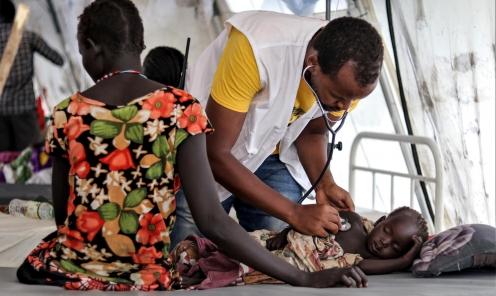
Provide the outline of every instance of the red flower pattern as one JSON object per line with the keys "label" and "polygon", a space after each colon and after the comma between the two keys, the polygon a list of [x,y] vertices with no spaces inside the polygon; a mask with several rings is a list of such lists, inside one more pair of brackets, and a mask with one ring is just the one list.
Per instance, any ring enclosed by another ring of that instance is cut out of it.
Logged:
{"label": "red flower pattern", "polygon": [[174,106],[176,100],[173,94],[161,92],[156,92],[152,97],[148,99],[143,102],[143,109],[152,111],[151,112],[150,118],[155,119],[162,117],[166,118],[171,116]]}
{"label": "red flower pattern", "polygon": [[67,108],[68,113],[72,114],[73,115],[86,115],[90,113],[92,104],[93,105],[99,106],[103,106],[105,105],[101,102],[87,98],[83,97],[81,94],[77,93],[71,97],[70,102]]}
{"label": "red flower pattern", "polygon": [[143,285],[150,285],[154,284],[158,282],[160,284],[165,287],[169,286],[171,282],[170,276],[166,269],[163,267],[159,265],[155,264],[148,264],[144,269],[139,272],[140,277],[141,281],[142,279]]}
{"label": "red flower pattern", "polygon": [[90,211],[85,211],[78,216],[76,223],[77,228],[82,232],[87,234],[87,239],[91,242],[95,236],[100,230],[104,224],[104,220],[100,216],[98,212]]}
{"label": "red flower pattern", "polygon": [[165,223],[163,218],[161,214],[155,214],[147,213],[141,217],[140,221],[139,221],[141,228],[137,233],[136,240],[141,243],[145,245],[153,245],[161,240],[161,235],[166,229]]}
{"label": "red flower pattern", "polygon": [[82,251],[84,247],[84,240],[80,232],[76,230],[70,230],[69,227],[65,226],[60,228],[59,227],[58,233],[66,236],[65,240],[63,240],[62,244],[67,247],[78,251]]}
{"label": "red flower pattern", "polygon": [[132,255],[133,261],[134,262],[140,264],[150,264],[155,263],[156,258],[157,259],[162,258],[162,252],[157,251],[153,246],[151,247],[141,247],[138,252]]}
{"label": "red flower pattern", "polygon": [[173,94],[180,96],[179,101],[182,103],[193,100],[193,97],[187,92],[183,90],[174,88],[175,89],[172,89]]}
{"label": "red flower pattern", "polygon": [[185,109],[183,113],[177,120],[179,128],[186,129],[190,134],[195,135],[200,133],[206,129],[208,121],[207,118],[204,114],[200,104],[194,103]]}
{"label": "red flower pattern", "polygon": [[67,137],[68,140],[71,141],[76,139],[84,132],[90,129],[91,128],[87,125],[83,124],[83,122],[82,117],[78,116],[72,116],[65,125],[64,128],[64,133]]}
{"label": "red flower pattern", "polygon": [[117,149],[105,157],[100,159],[100,162],[108,165],[111,171],[115,171],[126,170],[130,168],[135,168],[135,165],[133,161],[132,156],[128,148],[121,150]]}
{"label": "red flower pattern", "polygon": [[84,147],[82,144],[76,141],[69,141],[69,161],[71,166],[69,174],[73,175],[76,174],[79,178],[85,179],[90,170],[90,166],[86,159],[86,155]]}

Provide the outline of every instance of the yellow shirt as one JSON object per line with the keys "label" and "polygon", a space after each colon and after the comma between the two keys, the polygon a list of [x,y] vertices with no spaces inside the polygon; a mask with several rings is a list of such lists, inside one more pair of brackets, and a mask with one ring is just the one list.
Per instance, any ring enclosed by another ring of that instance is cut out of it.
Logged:
{"label": "yellow shirt", "polygon": [[[228,109],[238,112],[244,113],[248,112],[251,101],[262,88],[258,69],[252,48],[246,36],[233,26],[218,65],[212,84],[211,95],[215,102]],[[288,123],[292,123],[311,108],[316,100],[313,94],[302,78],[301,80],[298,89],[291,117],[288,119]],[[341,117],[344,111],[330,112],[335,117]],[[355,108],[359,100],[354,100],[350,107],[350,111]]]}

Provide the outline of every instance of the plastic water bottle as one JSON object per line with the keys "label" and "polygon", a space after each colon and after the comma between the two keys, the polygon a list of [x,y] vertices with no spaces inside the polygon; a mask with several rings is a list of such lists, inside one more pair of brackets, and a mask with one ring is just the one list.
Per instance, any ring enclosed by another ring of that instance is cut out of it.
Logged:
{"label": "plastic water bottle", "polygon": [[45,202],[41,202],[38,208],[38,217],[43,220],[47,220],[54,219],[54,210],[53,206],[49,203]]}
{"label": "plastic water bottle", "polygon": [[53,207],[50,203],[45,202],[29,201],[18,199],[12,199],[9,204],[9,214],[15,216],[23,216],[35,219],[41,219],[48,220],[54,218]]}

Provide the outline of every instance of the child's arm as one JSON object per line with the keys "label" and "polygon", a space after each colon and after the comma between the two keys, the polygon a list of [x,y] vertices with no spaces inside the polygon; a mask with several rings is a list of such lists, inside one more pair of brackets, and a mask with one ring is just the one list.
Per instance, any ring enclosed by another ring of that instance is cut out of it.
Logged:
{"label": "child's arm", "polygon": [[392,259],[365,259],[357,265],[363,270],[365,274],[384,274],[393,272],[403,270],[407,268],[411,265],[413,261],[418,255],[422,246],[423,242],[421,238],[415,235],[413,236],[414,244],[410,250],[406,254],[401,257]]}
{"label": "child's arm", "polygon": [[288,232],[292,229],[291,227],[287,227],[276,235],[266,241],[266,248],[270,251],[282,249],[288,244],[287,237]]}

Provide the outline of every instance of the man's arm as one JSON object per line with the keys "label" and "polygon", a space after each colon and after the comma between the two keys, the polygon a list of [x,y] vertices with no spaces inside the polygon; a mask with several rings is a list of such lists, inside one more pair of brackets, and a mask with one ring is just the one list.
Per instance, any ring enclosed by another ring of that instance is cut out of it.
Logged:
{"label": "man's arm", "polygon": [[206,110],[209,118],[216,131],[207,137],[207,150],[210,163],[215,179],[233,194],[254,206],[288,223],[300,232],[310,235],[326,236],[328,231],[337,232],[339,219],[337,211],[327,204],[315,205],[298,205],[289,200],[265,184],[243,165],[231,154],[231,150],[239,135],[247,114],[230,110],[216,103],[214,99],[210,98]]}
{"label": "man's arm", "polygon": [[[329,132],[325,125],[324,118],[320,117],[311,120],[296,140],[295,143],[300,161],[306,172],[312,184],[317,180],[323,169],[327,160],[327,148],[329,139],[328,136]],[[316,198],[318,204],[324,204],[328,203],[340,210],[354,211],[354,205],[349,193],[344,190],[335,183],[330,170],[328,168],[316,188]]]}

